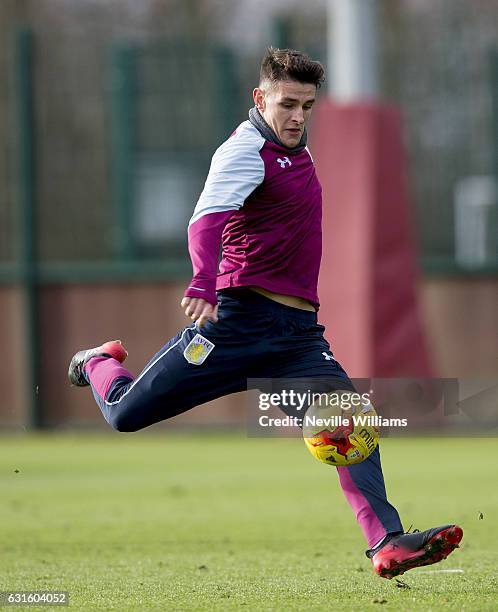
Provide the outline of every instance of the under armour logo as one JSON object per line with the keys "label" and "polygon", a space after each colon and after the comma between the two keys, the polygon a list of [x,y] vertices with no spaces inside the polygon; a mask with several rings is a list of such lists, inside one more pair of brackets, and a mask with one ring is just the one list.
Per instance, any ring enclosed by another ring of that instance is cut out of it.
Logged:
{"label": "under armour logo", "polygon": [[281,168],[285,168],[287,164],[289,166],[291,166],[293,164],[287,156],[283,158],[278,157],[276,161],[280,163]]}
{"label": "under armour logo", "polygon": [[334,360],[335,362],[335,359],[330,355],[325,352],[322,352],[322,354],[326,360]]}

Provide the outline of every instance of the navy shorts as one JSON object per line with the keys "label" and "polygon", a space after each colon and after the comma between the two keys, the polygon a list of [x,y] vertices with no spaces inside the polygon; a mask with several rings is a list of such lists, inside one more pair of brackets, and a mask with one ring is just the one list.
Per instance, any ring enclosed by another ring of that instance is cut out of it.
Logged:
{"label": "navy shorts", "polygon": [[281,379],[315,377],[324,377],[339,389],[354,389],[345,371],[335,359],[328,343],[323,336],[325,327],[317,323],[317,313],[283,305],[248,289],[228,289],[219,293],[218,323],[209,322],[199,330],[194,324],[186,328],[169,341],[150,361],[136,380],[117,371],[103,398],[98,390],[92,383],[94,395],[108,422],[117,429],[123,431],[134,431],[179,414],[193,407],[222,396],[247,389],[249,379]]}

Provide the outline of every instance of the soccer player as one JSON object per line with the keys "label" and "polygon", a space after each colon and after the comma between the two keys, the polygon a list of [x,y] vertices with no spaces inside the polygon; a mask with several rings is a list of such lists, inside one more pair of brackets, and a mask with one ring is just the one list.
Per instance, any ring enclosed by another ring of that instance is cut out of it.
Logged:
{"label": "soccer player", "polygon": [[[69,366],[69,379],[74,385],[90,387],[107,423],[119,431],[136,431],[218,397],[247,389],[247,378],[285,379],[327,377],[335,390],[354,390],[351,380],[333,355],[317,317],[318,304],[317,285],[321,253],[321,189],[306,142],[306,128],[324,72],[320,63],[297,51],[270,48],[262,60],[259,86],[253,90],[254,105],[247,118],[215,152],[205,185],[188,227],[189,249],[194,273],[181,304],[192,323],[164,345],[136,379],[121,365],[128,354],[118,341],[110,341],[98,347],[77,352]],[[460,526],[448,525],[414,533],[405,534],[397,511],[387,499],[378,447],[364,462],[353,466],[337,468],[340,484],[369,545],[367,553],[379,575],[389,579],[411,568],[440,561],[456,548],[463,535]],[[219,263],[220,243],[223,254]]]}

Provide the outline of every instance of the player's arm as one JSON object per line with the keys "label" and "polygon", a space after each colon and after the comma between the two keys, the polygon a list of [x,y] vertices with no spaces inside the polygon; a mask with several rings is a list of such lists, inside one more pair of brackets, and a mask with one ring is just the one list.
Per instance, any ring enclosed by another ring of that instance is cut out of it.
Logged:
{"label": "player's arm", "polygon": [[235,211],[229,210],[221,212],[216,212],[204,215],[189,226],[188,233],[189,252],[192,264],[194,276],[186,290],[181,305],[185,310],[185,314],[202,327],[209,319],[216,323],[217,315],[216,280],[222,232],[228,220]]}
{"label": "player's arm", "polygon": [[235,135],[223,144],[214,155],[204,189],[200,197],[189,225],[188,234],[189,253],[192,261],[193,277],[186,290],[181,305],[185,310],[185,314],[201,326],[210,319],[216,321],[217,311],[216,281],[221,241],[223,230],[232,215],[243,206],[245,200],[264,179],[264,165],[259,154],[260,142],[256,139]]}

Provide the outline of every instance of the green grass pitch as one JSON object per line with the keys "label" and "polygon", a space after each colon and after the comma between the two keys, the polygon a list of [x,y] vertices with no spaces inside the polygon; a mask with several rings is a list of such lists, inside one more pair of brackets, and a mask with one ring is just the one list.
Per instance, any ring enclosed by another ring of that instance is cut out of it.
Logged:
{"label": "green grass pitch", "polygon": [[403,584],[382,579],[372,573],[362,536],[340,490],[334,468],[319,464],[307,452],[301,439],[249,439],[242,434],[168,434],[160,432],[121,433],[0,436],[0,590],[69,590],[71,610],[342,610],[497,610],[498,489],[497,484],[498,446],[495,439],[385,439],[381,448],[389,496],[401,512],[404,523],[422,529],[454,520],[464,527],[463,546],[442,563],[410,571],[402,577]]}

